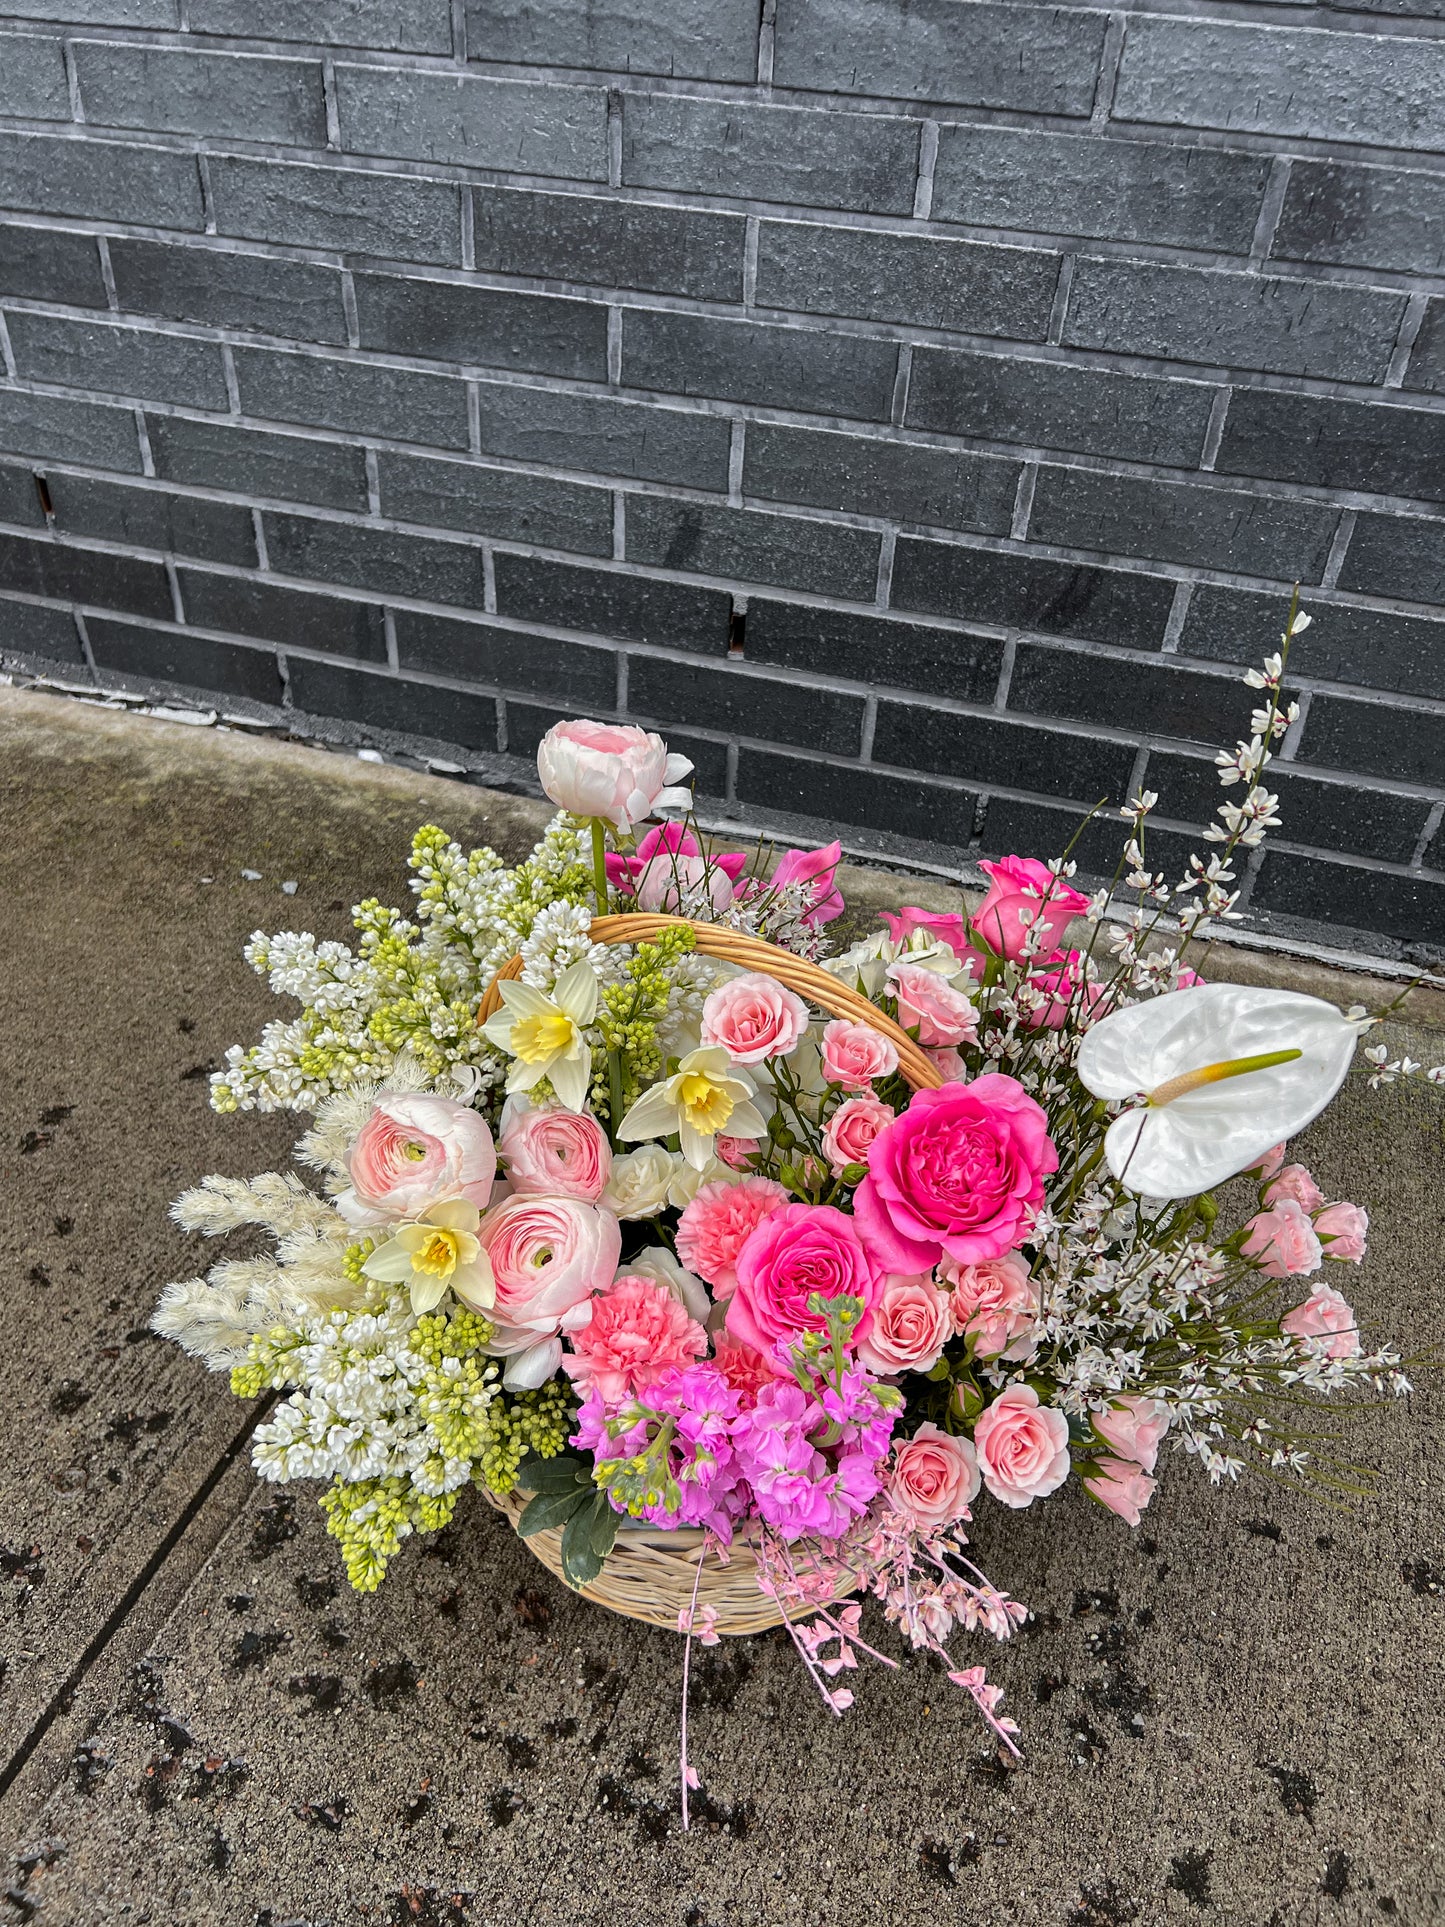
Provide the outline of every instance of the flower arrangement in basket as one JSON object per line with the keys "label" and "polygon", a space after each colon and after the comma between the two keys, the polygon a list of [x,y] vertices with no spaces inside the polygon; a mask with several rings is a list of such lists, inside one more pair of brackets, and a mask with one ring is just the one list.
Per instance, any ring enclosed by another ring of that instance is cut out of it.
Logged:
{"label": "flower arrangement in basket", "polygon": [[[297,1158],[314,1174],[207,1179],[173,1208],[179,1225],[213,1235],[256,1224],[275,1234],[276,1256],[226,1260],[165,1292],[154,1322],[252,1398],[278,1398],[254,1436],[255,1468],[265,1480],[314,1479],[353,1586],[375,1589],[407,1535],[437,1530],[474,1484],[567,1583],[612,1608],[704,1639],[783,1622],[829,1707],[841,1713],[863,1643],[855,1594],[871,1594],[911,1646],[933,1650],[1007,1745],[1016,1731],[982,1672],[949,1649],[959,1632],[1008,1637],[1026,1614],[970,1563],[966,1530],[976,1504],[1028,1508],[1073,1479],[1131,1526],[1151,1500],[1165,1441],[1219,1482],[1253,1464],[1347,1488],[1350,1476],[1297,1422],[1319,1398],[1350,1388],[1407,1391],[1399,1354],[1365,1337],[1335,1280],[1364,1254],[1365,1210],[1324,1196],[1284,1147],[1343,1083],[1367,1017],[1299,994],[1203,983],[1182,960],[1191,938],[1234,913],[1233,862],[1279,820],[1261,777],[1293,712],[1280,691],[1289,639],[1308,619],[1292,609],[1282,652],[1245,679],[1261,694],[1252,739],[1218,758],[1224,785],[1242,789],[1176,886],[1146,862],[1147,792],[1129,802],[1121,884],[1136,901],[1078,892],[1068,860],[983,863],[990,887],[972,915],[903,910],[842,954],[829,954],[840,846],[768,859],[712,851],[688,810],[687,763],[642,730],[577,721],[552,728],[538,754],[542,788],[562,808],[531,856],[515,868],[424,827],[413,843],[415,921],[370,899],[356,907],[357,948],[291,933],[251,939],[249,961],[303,1007],[214,1077],[214,1107],[312,1112]],[[1251,1203],[1227,1225],[1215,1190],[1243,1172]],[[1375,1080],[1419,1069],[1372,1051]]]}

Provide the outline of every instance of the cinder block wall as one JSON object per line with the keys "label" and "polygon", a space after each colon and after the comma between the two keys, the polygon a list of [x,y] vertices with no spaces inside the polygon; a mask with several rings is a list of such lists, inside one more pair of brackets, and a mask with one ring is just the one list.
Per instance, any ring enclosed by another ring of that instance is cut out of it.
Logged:
{"label": "cinder block wall", "polygon": [[[1085,808],[1144,783],[1164,797],[1158,861],[1174,863],[1221,796],[1205,745],[1236,733],[1249,711],[1236,668],[1269,648],[1297,575],[1315,618],[1292,663],[1303,715],[1284,748],[1281,841],[1249,878],[1253,916],[1367,928],[1426,955],[1445,942],[1445,174],[1445,0],[1360,0],[1352,7],[1181,0],[1173,12],[914,0],[35,0],[0,21],[0,645],[73,678],[155,680],[280,708],[505,776],[560,713],[615,714],[662,727],[693,756],[715,813],[762,823],[840,822],[850,845],[938,860],[1060,846]],[[1086,868],[1112,868],[1115,828],[1095,824],[1079,846]]]}

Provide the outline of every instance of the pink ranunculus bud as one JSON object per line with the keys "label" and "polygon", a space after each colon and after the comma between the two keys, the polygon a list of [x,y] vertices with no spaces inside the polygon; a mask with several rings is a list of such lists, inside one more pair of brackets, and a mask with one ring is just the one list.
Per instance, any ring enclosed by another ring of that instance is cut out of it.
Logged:
{"label": "pink ranunculus bud", "polygon": [[[993,951],[1013,960],[1023,956],[1027,947],[1040,956],[1055,948],[1071,919],[1087,911],[1090,900],[1051,872],[1045,862],[1011,855],[996,862],[983,861],[979,866],[990,879],[990,886],[971,924]],[[1043,934],[1030,946],[1030,933],[1037,930]]]}
{"label": "pink ranunculus bud", "polygon": [[923,1046],[948,1047],[976,1040],[978,1013],[970,998],[939,973],[903,957],[888,966],[887,976],[897,995],[899,1022],[906,1029],[917,1027],[918,1040]]}
{"label": "pink ranunculus bud", "polygon": [[844,912],[845,904],[835,882],[836,871],[841,859],[841,843],[836,840],[829,845],[810,851],[791,849],[784,852],[777,862],[771,878],[771,886],[777,888],[801,882],[810,883],[811,889],[802,921],[812,927],[834,920]]}
{"label": "pink ranunculus bud", "polygon": [[1322,1248],[1308,1214],[1295,1199],[1285,1198],[1271,1208],[1257,1214],[1247,1222],[1241,1250],[1243,1256],[1253,1260],[1265,1275],[1276,1279],[1297,1275],[1307,1275],[1318,1269],[1322,1260]]}
{"label": "pink ranunculus bud", "polygon": [[417,1216],[427,1205],[448,1198],[463,1198],[485,1209],[496,1177],[496,1152],[488,1125],[476,1111],[458,1102],[431,1093],[387,1093],[377,1098],[346,1159],[352,1186],[337,1198],[337,1208],[348,1222],[360,1226]]}
{"label": "pink ranunculus bud", "polygon": [[591,1113],[571,1112],[560,1106],[536,1108],[523,1096],[509,1097],[502,1114],[498,1147],[515,1194],[574,1197],[593,1204],[600,1198],[611,1176],[612,1153],[603,1130]]}
{"label": "pink ranunculus bud", "polygon": [[1359,1264],[1365,1255],[1369,1218],[1365,1208],[1348,1202],[1336,1202],[1313,1214],[1314,1229],[1322,1244],[1326,1258]]}
{"label": "pink ranunculus bud", "polygon": [[1300,1164],[1292,1163],[1283,1166],[1270,1182],[1264,1194],[1266,1205],[1272,1207],[1287,1199],[1292,1199],[1308,1213],[1313,1213],[1324,1205],[1324,1197],[1307,1168]]}
{"label": "pink ranunculus bud", "polygon": [[721,1046],[736,1063],[752,1065],[791,1053],[809,1027],[808,1006],[796,994],[763,972],[752,972],[726,980],[711,991],[703,1004],[700,1039],[705,1047]]}
{"label": "pink ranunculus bud", "polygon": [[976,960],[978,954],[969,947],[967,922],[960,913],[931,913],[906,905],[898,913],[880,912],[881,919],[886,925],[893,943],[903,944],[915,930],[921,930],[949,947],[962,962],[971,963]]}
{"label": "pink ranunculus bud", "polygon": [[686,808],[692,799],[687,791],[677,787],[693,767],[687,758],[669,753],[660,736],[633,726],[579,720],[559,722],[546,732],[539,746],[537,760],[542,789],[554,803],[578,817],[602,819],[620,832],[626,832],[660,808]]}
{"label": "pink ranunculus bud", "polygon": [[974,1442],[984,1482],[993,1496],[1011,1509],[1021,1509],[1058,1489],[1066,1480],[1070,1467],[1067,1420],[1061,1411],[1041,1405],[1037,1392],[1025,1383],[1009,1386],[977,1419],[974,1429]]}
{"label": "pink ranunculus bud", "polygon": [[1016,1250],[975,1264],[960,1265],[946,1257],[939,1265],[939,1275],[949,1289],[951,1311],[957,1333],[974,1336],[976,1355],[982,1358],[1024,1358],[1033,1348],[1040,1307],[1039,1289],[1032,1280],[1028,1261]]}
{"label": "pink ranunculus bud", "polygon": [[570,1332],[571,1355],[563,1355],[562,1366],[583,1397],[594,1387],[606,1404],[614,1409],[674,1367],[684,1367],[707,1353],[707,1334],[665,1287],[648,1277],[624,1274],[590,1300],[591,1319]]}
{"label": "pink ranunculus bud", "polygon": [[948,1296],[927,1273],[909,1277],[895,1276],[888,1278],[876,1306],[868,1335],[859,1343],[858,1358],[869,1370],[884,1376],[907,1371],[926,1372],[936,1363],[953,1332],[953,1318]]}
{"label": "pink ranunculus bud", "polygon": [[1317,1284],[1309,1297],[1280,1320],[1280,1330],[1305,1342],[1305,1348],[1332,1359],[1358,1356],[1362,1349],[1355,1312],[1341,1293],[1332,1286]]}
{"label": "pink ranunculus bud", "polygon": [[634,886],[637,906],[642,910],[653,913],[674,913],[681,907],[685,896],[704,894],[713,911],[720,914],[734,901],[732,884],[726,872],[699,855],[679,855],[663,852],[651,857],[636,874]]}
{"label": "pink ranunculus bud", "polygon": [[862,1095],[844,1101],[831,1116],[823,1132],[822,1143],[834,1176],[840,1176],[849,1165],[866,1164],[871,1145],[881,1132],[893,1123],[895,1114],[889,1105],[872,1095]]}
{"label": "pink ranunculus bud", "polygon": [[885,1483],[891,1508],[912,1530],[926,1534],[954,1523],[964,1517],[981,1483],[977,1452],[969,1440],[949,1435],[932,1422],[924,1422],[911,1438],[896,1444]]}
{"label": "pink ranunculus bud", "polygon": [[1132,1527],[1138,1527],[1142,1513],[1150,1503],[1157,1481],[1136,1463],[1105,1456],[1096,1461],[1096,1470],[1082,1474],[1082,1482],[1086,1490],[1108,1509],[1125,1520]]}
{"label": "pink ranunculus bud", "polygon": [[821,1061],[824,1078],[851,1090],[867,1092],[875,1081],[889,1077],[897,1070],[899,1060],[895,1046],[870,1025],[835,1018],[824,1026],[821,1039]]}
{"label": "pink ranunculus bud", "polygon": [[1091,1412],[1094,1430],[1119,1458],[1130,1461],[1151,1475],[1155,1469],[1159,1447],[1172,1422],[1172,1415],[1167,1406],[1157,1400],[1128,1395],[1117,1398],[1104,1410]]}

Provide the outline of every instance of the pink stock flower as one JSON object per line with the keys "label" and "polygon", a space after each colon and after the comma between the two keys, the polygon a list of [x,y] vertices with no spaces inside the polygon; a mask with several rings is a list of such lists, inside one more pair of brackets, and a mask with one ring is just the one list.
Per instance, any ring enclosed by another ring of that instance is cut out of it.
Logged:
{"label": "pink stock flower", "polygon": [[1292,1199],[1308,1213],[1317,1212],[1324,1203],[1324,1197],[1307,1168],[1299,1163],[1284,1165],[1265,1190],[1264,1197],[1266,1205],[1274,1207],[1286,1199]]}
{"label": "pink stock flower", "polygon": [[347,1157],[352,1186],[337,1199],[338,1210],[351,1224],[362,1225],[415,1216],[432,1202],[460,1197],[485,1209],[496,1177],[496,1154],[490,1129],[476,1110],[444,1097],[422,1093],[397,1093],[378,1096]]}
{"label": "pink stock flower", "polygon": [[1012,1509],[1022,1509],[1059,1488],[1067,1478],[1070,1467],[1067,1418],[1054,1408],[1041,1406],[1037,1392],[1026,1384],[1016,1384],[1007,1388],[977,1419],[974,1429],[974,1442],[984,1483],[995,1498]]}
{"label": "pink stock flower", "polygon": [[1285,1143],[1280,1143],[1268,1150],[1259,1161],[1244,1174],[1255,1178],[1262,1183],[1276,1176],[1283,1165],[1286,1149]]}
{"label": "pink stock flower", "polygon": [[1159,1447],[1172,1422],[1172,1414],[1161,1401],[1129,1395],[1116,1398],[1107,1409],[1090,1413],[1095,1431],[1120,1459],[1129,1461],[1151,1475],[1155,1469]]}
{"label": "pink stock flower", "polygon": [[921,930],[945,944],[965,963],[976,961],[977,953],[970,949],[966,919],[958,913],[930,913],[916,907],[906,906],[896,913],[879,912],[894,943],[902,945],[915,930]]}
{"label": "pink stock flower", "polygon": [[835,1018],[824,1026],[821,1039],[822,1074],[830,1081],[852,1090],[868,1091],[874,1081],[891,1076],[899,1066],[896,1047],[870,1025]]}
{"label": "pink stock flower", "polygon": [[740,1249],[735,1263],[737,1286],[727,1305],[726,1327],[735,1338],[769,1356],[778,1340],[793,1340],[803,1332],[825,1329],[825,1319],[808,1309],[808,1298],[815,1293],[829,1300],[846,1294],[863,1300],[864,1313],[854,1331],[855,1339],[866,1336],[883,1281],[882,1273],[861,1243],[852,1219],[832,1207],[791,1203],[765,1217]]}
{"label": "pink stock flower", "polygon": [[970,999],[935,971],[902,958],[888,966],[887,975],[897,994],[899,1023],[907,1030],[917,1026],[918,1041],[925,1046],[955,1046],[963,1041],[976,1041],[978,1013]]}
{"label": "pink stock flower", "polygon": [[1002,1355],[1011,1359],[1025,1358],[1033,1348],[1040,1305],[1040,1292],[1031,1279],[1029,1263],[1015,1250],[979,1263],[965,1266],[945,1257],[938,1272],[949,1288],[951,1313],[957,1334],[975,1336],[975,1353],[984,1359]]}
{"label": "pink stock flower", "polygon": [[1076,1012],[1080,1022],[1087,1023],[1093,1007],[1105,993],[1104,986],[1086,979],[1082,954],[1074,949],[1059,961],[1053,958],[1045,960],[1052,967],[1030,973],[1028,981],[1033,990],[1049,1000],[1026,1014],[1023,1021],[1031,1029],[1044,1028],[1052,1030],[1062,1028],[1072,1011]]}
{"label": "pink stock flower", "polygon": [[567,1197],[535,1197],[513,1196],[483,1218],[477,1235],[491,1262],[496,1286],[495,1321],[499,1327],[548,1335],[577,1323],[576,1308],[613,1280],[621,1246],[619,1221],[610,1211]]}
{"label": "pink stock flower", "polygon": [[932,1422],[923,1423],[912,1438],[896,1444],[885,1484],[891,1506],[911,1530],[927,1534],[964,1517],[981,1484],[977,1454],[971,1442],[945,1433]]}
{"label": "pink stock flower", "polygon": [[829,845],[813,851],[789,850],[782,854],[772,874],[771,886],[779,889],[788,884],[810,883],[812,887],[802,919],[804,924],[814,927],[836,919],[846,907],[836,886],[835,875],[841,856],[841,843],[836,840]]}
{"label": "pink stock flower", "polygon": [[707,1334],[663,1286],[644,1276],[624,1274],[603,1292],[592,1297],[590,1322],[571,1331],[572,1356],[563,1356],[563,1368],[584,1397],[594,1388],[608,1406],[616,1407],[674,1367],[686,1366],[707,1353]]}
{"label": "pink stock flower", "polygon": [[1365,1255],[1369,1218],[1365,1208],[1346,1202],[1336,1202],[1315,1213],[1313,1219],[1314,1229],[1322,1244],[1325,1258],[1359,1264]]}
{"label": "pink stock flower", "polygon": [[636,903],[640,909],[654,913],[673,913],[679,910],[686,896],[702,893],[714,912],[721,913],[731,905],[734,893],[730,878],[721,868],[710,864],[700,855],[659,854],[650,858],[637,873],[634,882]]}
{"label": "pink stock flower", "polygon": [[854,1208],[859,1231],[886,1270],[908,1273],[930,1269],[946,1254],[961,1264],[976,1264],[1016,1247],[1026,1238],[1043,1195],[1043,1177],[1059,1168],[1057,1153],[1048,1133],[1045,1113],[1013,1077],[989,1072],[971,1083],[915,1092],[908,1109],[877,1137],[868,1152],[869,1177],[856,1190]]}
{"label": "pink stock flower", "polygon": [[526,1098],[515,1095],[508,1099],[502,1114],[498,1148],[515,1194],[571,1197],[596,1204],[611,1176],[612,1153],[602,1128],[591,1114],[570,1111],[558,1106],[535,1109]]}
{"label": "pink stock flower", "polygon": [[1105,1456],[1095,1461],[1095,1470],[1083,1473],[1082,1484],[1093,1497],[1133,1527],[1139,1526],[1140,1516],[1151,1500],[1157,1481],[1137,1464]]}
{"label": "pink stock flower", "polygon": [[736,1267],[737,1255],[760,1222],[789,1202],[789,1194],[781,1184],[759,1175],[747,1175],[737,1181],[717,1180],[702,1185],[681,1213],[676,1232],[676,1248],[680,1261],[710,1285],[718,1300],[729,1298],[737,1285]]}
{"label": "pink stock flower", "polygon": [[677,786],[693,767],[687,758],[669,754],[661,737],[633,726],[579,720],[559,722],[545,733],[536,755],[543,792],[558,806],[581,818],[600,818],[622,833],[661,808],[688,806],[689,792]]}
{"label": "pink stock flower", "polygon": [[1294,1275],[1306,1275],[1318,1269],[1322,1260],[1322,1248],[1308,1214],[1294,1198],[1286,1198],[1270,1209],[1258,1213],[1247,1222],[1241,1250],[1243,1256],[1253,1260],[1266,1276],[1278,1279]]}
{"label": "pink stock flower", "polygon": [[1281,1330],[1303,1341],[1306,1350],[1329,1359],[1337,1359],[1358,1356],[1362,1350],[1355,1312],[1339,1291],[1328,1285],[1320,1284],[1315,1286],[1309,1298],[1284,1316],[1280,1322]]}
{"label": "pink stock flower", "polygon": [[761,1141],[720,1135],[714,1142],[714,1156],[731,1170],[748,1171],[750,1157],[758,1151]]}
{"label": "pink stock flower", "polygon": [[971,922],[992,950],[1012,960],[1023,956],[1030,931],[1043,932],[1031,950],[1040,956],[1055,948],[1070,920],[1088,910],[1089,899],[1053,874],[1044,862],[1011,855],[996,862],[983,861],[979,866],[990,879],[990,886]]}
{"label": "pink stock flower", "polygon": [[701,1040],[704,1047],[721,1046],[736,1063],[754,1064],[790,1053],[808,1029],[809,1013],[803,1000],[767,974],[755,972],[728,979],[710,992],[702,1007]]}
{"label": "pink stock flower", "polygon": [[834,1176],[840,1176],[849,1165],[866,1163],[871,1146],[881,1132],[894,1122],[895,1114],[889,1105],[873,1095],[848,1098],[833,1113],[823,1131],[822,1144]]}
{"label": "pink stock flower", "polygon": [[935,1284],[930,1274],[888,1277],[875,1307],[870,1329],[858,1346],[859,1361],[870,1370],[883,1376],[909,1371],[926,1372],[936,1363],[953,1332],[953,1318],[948,1295]]}

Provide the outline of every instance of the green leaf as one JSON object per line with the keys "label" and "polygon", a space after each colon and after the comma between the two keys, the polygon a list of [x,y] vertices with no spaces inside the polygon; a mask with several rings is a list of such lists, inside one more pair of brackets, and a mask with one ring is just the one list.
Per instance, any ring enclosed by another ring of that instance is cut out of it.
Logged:
{"label": "green leaf", "polygon": [[[603,1494],[598,1492],[593,1503],[585,1503],[574,1512],[564,1529],[561,1548],[564,1580],[574,1588],[579,1588],[597,1578],[615,1536],[616,1516]],[[600,1518],[598,1506],[608,1514],[608,1520]]]}
{"label": "green leaf", "polygon": [[588,1494],[576,1487],[564,1492],[541,1494],[531,1500],[525,1509],[517,1528],[520,1537],[529,1538],[539,1533],[568,1523],[577,1511],[588,1504]]}
{"label": "green leaf", "polygon": [[561,1454],[550,1458],[529,1457],[520,1468],[516,1482],[523,1490],[540,1493],[553,1493],[592,1486],[591,1468],[588,1462],[573,1454]]}

